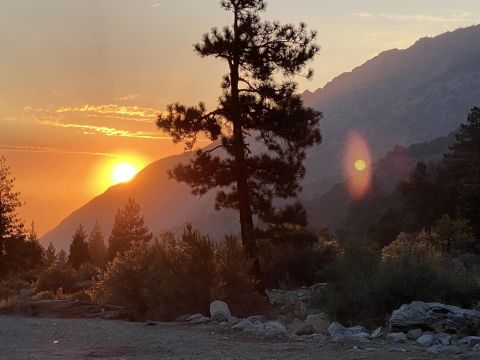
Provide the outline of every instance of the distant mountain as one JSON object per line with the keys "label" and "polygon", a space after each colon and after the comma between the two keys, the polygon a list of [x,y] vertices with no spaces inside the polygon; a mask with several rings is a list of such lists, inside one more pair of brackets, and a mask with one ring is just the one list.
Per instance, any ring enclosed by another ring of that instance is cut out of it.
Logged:
{"label": "distant mountain", "polygon": [[[303,201],[310,202],[314,198],[328,201],[320,197],[334,185],[342,181],[342,158],[346,139],[350,132],[356,132],[364,138],[370,149],[374,162],[397,144],[402,146],[434,139],[449,133],[465,120],[470,108],[480,104],[480,26],[474,26],[430,38],[422,39],[406,50],[392,50],[384,52],[351,72],[341,75],[316,92],[303,94],[306,104],[324,112],[325,117],[321,125],[324,140],[322,144],[309,152],[306,163],[307,172],[301,197]],[[213,193],[199,199],[190,195],[188,188],[167,178],[166,170],[178,162],[187,160],[190,155],[181,155],[161,160],[151,164],[130,183],[113,187],[73,213],[41,239],[45,243],[52,242],[60,248],[66,248],[76,227],[80,222],[90,228],[97,218],[107,234],[110,230],[116,209],[122,205],[129,196],[134,197],[141,204],[148,226],[155,232],[164,229],[178,230],[187,220],[201,230],[217,238],[225,233],[238,231],[238,221],[231,211],[213,212]],[[315,223],[328,223],[323,218],[329,216],[312,207],[310,217]],[[329,199],[331,205],[336,206],[336,199]]]}

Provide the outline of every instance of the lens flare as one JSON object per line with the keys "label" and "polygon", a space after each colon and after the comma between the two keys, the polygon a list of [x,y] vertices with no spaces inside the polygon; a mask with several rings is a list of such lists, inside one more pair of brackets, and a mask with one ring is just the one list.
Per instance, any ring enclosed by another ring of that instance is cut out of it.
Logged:
{"label": "lens flare", "polygon": [[357,200],[362,198],[366,193],[370,187],[372,178],[371,157],[368,146],[364,139],[357,133],[351,132],[347,139],[344,154],[344,174],[346,181],[348,191],[353,200]]}

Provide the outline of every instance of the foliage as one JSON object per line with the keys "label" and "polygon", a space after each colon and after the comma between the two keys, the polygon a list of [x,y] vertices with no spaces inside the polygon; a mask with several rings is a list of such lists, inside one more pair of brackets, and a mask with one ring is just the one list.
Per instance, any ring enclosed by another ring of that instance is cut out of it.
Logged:
{"label": "foliage", "polygon": [[51,291],[57,293],[60,288],[63,293],[68,293],[73,292],[76,288],[77,284],[80,280],[78,274],[72,267],[68,266],[63,267],[57,265],[53,265],[41,272],[38,279],[35,290],[36,292]]}
{"label": "foliage", "polygon": [[[173,136],[174,142],[185,141],[187,148],[191,150],[195,144],[199,134],[204,134],[216,144],[210,150],[198,150],[196,157],[189,163],[176,166],[170,173],[172,177],[191,186],[194,194],[202,195],[214,188],[221,188],[216,197],[216,208],[232,208],[239,209],[242,241],[248,266],[258,280],[260,270],[254,233],[253,215],[257,213],[261,216],[272,207],[273,197],[289,198],[295,196],[300,190],[299,180],[306,174],[303,164],[306,149],[320,142],[321,137],[317,126],[322,114],[304,107],[300,96],[295,94],[296,85],[292,78],[299,73],[309,77],[313,74],[305,66],[318,53],[318,47],[315,43],[316,33],[307,31],[306,26],[281,25],[277,22],[262,21],[259,14],[265,9],[265,0],[226,0],[221,2],[222,8],[233,13],[233,25],[221,29],[213,28],[210,34],[205,34],[201,43],[195,46],[196,52],[203,57],[214,57],[227,62],[229,70],[222,83],[223,95],[219,98],[219,107],[209,112],[203,103],[192,107],[176,104],[168,106],[168,115],[158,117],[157,127]],[[222,154],[213,154],[218,149],[223,149]]]}
{"label": "foliage", "polygon": [[88,245],[87,239],[87,235],[83,225],[79,225],[79,226],[73,236],[72,241],[70,245],[70,249],[68,258],[68,262],[73,268],[77,270],[84,264],[91,260]]}
{"label": "foliage", "polygon": [[480,285],[475,279],[472,272],[468,270],[457,260],[448,256],[441,256],[430,247],[430,235],[425,232],[419,235],[426,238],[415,244],[406,234],[402,234],[390,247],[385,249],[383,260],[374,252],[365,248],[348,247],[339,262],[332,267],[330,289],[317,299],[319,305],[325,308],[333,318],[343,321],[360,321],[367,325],[381,322],[390,313],[404,304],[413,301],[437,301],[467,307],[473,306],[480,293]]}
{"label": "foliage", "polygon": [[44,264],[48,267],[52,266],[53,265],[57,262],[57,257],[56,250],[52,243],[49,243],[48,247],[47,248],[44,253]]}
{"label": "foliage", "polygon": [[127,250],[131,244],[141,241],[144,242],[149,242],[153,236],[145,225],[143,216],[140,215],[140,207],[133,198],[129,198],[126,203],[123,209],[118,209],[115,219],[111,234],[108,241],[108,259],[113,260],[117,254],[120,254]]}
{"label": "foliage", "polygon": [[96,222],[94,226],[89,235],[88,242],[88,249],[91,261],[95,266],[101,267],[105,265],[107,258],[107,249],[105,244],[103,235],[102,230],[98,222]]}

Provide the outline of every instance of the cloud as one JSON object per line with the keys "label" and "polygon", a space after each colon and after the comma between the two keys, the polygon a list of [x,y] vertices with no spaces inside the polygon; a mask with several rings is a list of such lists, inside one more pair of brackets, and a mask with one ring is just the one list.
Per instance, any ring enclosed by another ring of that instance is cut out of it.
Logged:
{"label": "cloud", "polygon": [[113,100],[116,101],[121,101],[119,102],[128,101],[133,101],[138,100],[139,96],[139,94],[129,94],[127,95],[122,97],[118,97]]}
{"label": "cloud", "polygon": [[136,106],[122,106],[114,104],[102,105],[89,105],[87,104],[81,107],[63,107],[59,108],[54,112],[59,113],[86,113],[109,114],[113,114],[125,116],[134,116],[151,117],[155,117],[161,112],[157,110],[150,108],[144,108]]}
{"label": "cloud", "polygon": [[142,139],[155,140],[170,140],[173,138],[170,136],[158,135],[157,133],[138,131],[131,131],[125,130],[102,126],[88,125],[84,124],[70,123],[63,123],[58,121],[44,120],[37,120],[38,123],[42,125],[49,126],[64,128],[70,128],[84,130],[82,134],[89,135],[93,135],[98,134],[108,136]]}
{"label": "cloud", "polygon": [[156,2],[158,3],[154,3],[149,6],[152,8],[157,8],[162,6],[163,4],[163,2]]}
{"label": "cloud", "polygon": [[77,151],[61,149],[49,147],[33,146],[21,146],[1,145],[0,143],[0,150],[7,152],[13,152],[36,153],[41,153],[64,154],[85,155],[109,157],[120,158],[120,156],[112,153],[94,152]]}

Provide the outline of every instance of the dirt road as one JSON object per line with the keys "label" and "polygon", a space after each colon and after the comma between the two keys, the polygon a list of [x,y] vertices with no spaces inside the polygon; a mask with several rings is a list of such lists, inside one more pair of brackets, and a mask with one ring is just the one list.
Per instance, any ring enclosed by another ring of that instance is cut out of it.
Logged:
{"label": "dirt road", "polygon": [[373,342],[366,344],[335,344],[320,340],[297,341],[285,339],[270,340],[254,338],[215,326],[186,326],[170,324],[159,324],[155,326],[147,326],[143,323],[132,323],[116,321],[92,320],[64,320],[0,316],[0,360],[75,359],[128,359],[141,360],[160,359],[211,360],[215,359],[228,360],[266,360],[270,359],[341,360],[367,359],[372,360],[400,360],[454,359],[454,355],[444,356],[432,355],[417,347],[380,342]]}

